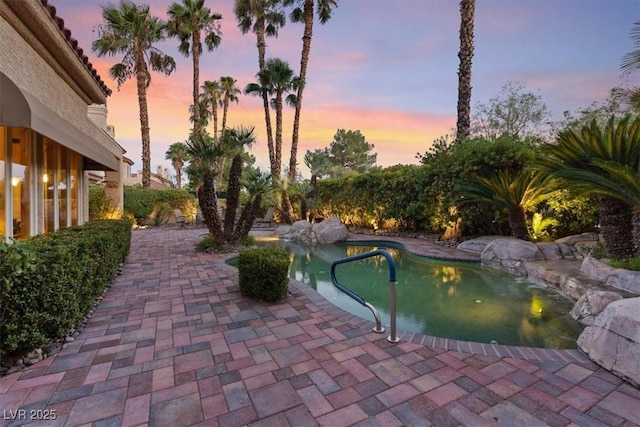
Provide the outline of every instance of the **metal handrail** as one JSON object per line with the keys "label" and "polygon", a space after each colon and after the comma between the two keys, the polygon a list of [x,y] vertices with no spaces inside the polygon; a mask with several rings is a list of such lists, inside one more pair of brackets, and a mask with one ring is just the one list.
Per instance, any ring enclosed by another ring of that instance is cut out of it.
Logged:
{"label": "metal handrail", "polygon": [[390,302],[390,334],[387,338],[388,342],[396,343],[400,341],[396,334],[396,308],[395,285],[397,285],[395,264],[390,254],[386,251],[382,249],[378,249],[366,253],[350,256],[334,261],[331,265],[331,272],[330,272],[332,283],[340,290],[362,305],[370,309],[374,316],[376,323],[373,331],[379,333],[384,333],[385,329],[382,326],[380,316],[376,308],[363,298],[341,284],[337,280],[335,273],[335,267],[340,264],[346,263],[380,255],[384,256],[389,266]]}

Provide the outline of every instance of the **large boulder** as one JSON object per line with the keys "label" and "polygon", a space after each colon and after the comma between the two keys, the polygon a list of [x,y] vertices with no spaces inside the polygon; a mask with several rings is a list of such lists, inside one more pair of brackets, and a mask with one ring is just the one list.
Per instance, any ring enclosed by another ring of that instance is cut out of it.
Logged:
{"label": "large boulder", "polygon": [[[542,254],[543,258],[547,260],[562,259],[576,259],[576,255],[573,250],[572,247],[567,244],[563,243],[551,242],[540,242],[535,244]],[[579,257],[581,258],[581,254]]]}
{"label": "large boulder", "polygon": [[486,246],[481,255],[481,261],[482,265],[486,265],[513,274],[521,276],[526,276],[527,272],[523,261],[532,261],[544,259],[542,254],[538,248],[534,243],[513,238],[500,238],[492,241]]}
{"label": "large boulder", "polygon": [[457,245],[456,249],[467,252],[476,253],[481,254],[487,246],[490,243],[494,240],[500,238],[506,238],[503,236],[481,236],[481,237],[470,239],[463,242]]}
{"label": "large boulder", "polygon": [[635,295],[640,295],[640,271],[633,271],[622,269],[618,269],[611,267],[604,263],[592,257],[585,257],[581,266],[581,271],[589,277],[605,284],[605,286],[623,290]]}
{"label": "large boulder", "polygon": [[289,241],[300,241],[301,233],[304,237],[309,234],[312,228],[312,224],[305,220],[301,220],[293,223],[286,232],[286,233],[281,236],[284,240]]}
{"label": "large boulder", "polygon": [[594,361],[606,369],[630,382],[636,386],[640,387],[640,298],[630,298],[611,302],[595,320],[593,325],[587,326],[578,339],[578,346]]}
{"label": "large boulder", "polygon": [[555,240],[555,243],[560,243],[569,245],[574,246],[582,243],[591,242],[598,242],[598,235],[594,232],[588,232],[580,234],[568,236]]}
{"label": "large boulder", "polygon": [[582,324],[582,325],[589,326],[593,325],[597,316],[612,302],[622,299],[621,295],[614,292],[593,290],[589,290],[581,297],[577,301],[574,305],[570,313],[572,318]]}
{"label": "large boulder", "polygon": [[345,227],[337,217],[333,217],[324,220],[319,223],[313,225],[313,231],[316,233],[317,243],[332,243],[346,240],[348,233],[346,226]]}

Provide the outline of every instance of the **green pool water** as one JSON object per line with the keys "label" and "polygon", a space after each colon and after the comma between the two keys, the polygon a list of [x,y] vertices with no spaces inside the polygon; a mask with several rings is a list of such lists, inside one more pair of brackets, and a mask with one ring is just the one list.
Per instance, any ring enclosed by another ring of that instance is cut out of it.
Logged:
{"label": "green pool water", "polygon": [[[468,341],[548,348],[576,348],[576,340],[582,329],[569,315],[573,302],[535,280],[514,276],[472,263],[444,261],[418,257],[388,243],[322,245],[310,247],[284,242],[260,242],[261,245],[282,245],[290,252],[290,277],[310,286],[334,304],[346,311],[368,320],[374,320],[371,312],[335,287],[330,279],[330,265],[335,260],[381,248],[386,249],[393,257],[397,271],[397,329],[401,330]],[[375,306],[380,313],[383,324],[389,325],[389,270],[385,259],[380,256],[336,266],[336,276],[339,282]]]}

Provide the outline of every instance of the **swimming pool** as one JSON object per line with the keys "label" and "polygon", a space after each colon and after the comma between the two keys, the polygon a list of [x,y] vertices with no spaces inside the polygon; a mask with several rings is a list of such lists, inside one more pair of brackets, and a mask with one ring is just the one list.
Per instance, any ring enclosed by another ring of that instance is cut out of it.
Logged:
{"label": "swimming pool", "polygon": [[[397,316],[397,328],[401,330],[454,339],[488,343],[549,348],[576,348],[576,339],[583,328],[568,315],[574,302],[546,287],[542,282],[527,278],[518,277],[472,263],[428,259],[410,254],[397,245],[388,242],[324,245],[313,247],[303,246],[288,242],[260,242],[261,245],[281,245],[288,250],[290,257],[290,277],[306,284],[337,306],[348,312],[368,320],[374,319],[371,312],[335,287],[330,279],[330,268],[332,261],[384,247],[392,256],[397,268],[396,304]],[[335,271],[337,280],[376,307],[380,313],[383,324],[389,325],[389,284],[388,267],[383,257],[376,257],[337,266]]]}

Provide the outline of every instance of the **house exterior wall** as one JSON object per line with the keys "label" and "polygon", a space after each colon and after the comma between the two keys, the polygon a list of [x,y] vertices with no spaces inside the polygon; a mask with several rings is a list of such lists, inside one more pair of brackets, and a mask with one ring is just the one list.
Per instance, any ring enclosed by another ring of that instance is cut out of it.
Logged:
{"label": "house exterior wall", "polygon": [[[54,142],[71,149],[75,147],[85,154],[84,161],[79,162],[79,183],[78,205],[74,212],[67,214],[78,218],[80,224],[88,220],[88,174],[86,165],[99,170],[116,169],[107,173],[111,180],[113,203],[121,211],[123,204],[121,170],[124,151],[113,138],[113,128],[107,125],[106,99],[110,91],[104,84],[73,39],[61,20],[46,0],[0,0],[0,76],[11,89],[3,91],[0,83],[0,130],[10,136],[12,123],[4,126],[3,117],[9,120],[12,97],[20,91],[26,98],[33,117],[35,105],[46,112],[46,120],[53,121],[51,128],[72,129],[67,141],[61,135],[67,135],[64,130],[52,137]],[[34,152],[31,167],[33,180],[29,185],[40,190],[33,192],[30,204],[32,222],[29,233],[33,235],[45,230],[43,224],[42,192],[46,193],[47,174],[43,164],[43,134],[31,131],[31,142]],[[6,197],[4,230],[0,230],[0,234],[11,234],[11,197]],[[3,165],[5,175],[0,177],[6,189],[11,190],[11,156],[7,154],[7,159]],[[55,210],[55,217],[59,218],[62,213]],[[5,153],[10,153],[10,148],[5,148]],[[40,125],[34,124],[37,132]],[[12,145],[7,141],[7,147]]]}

